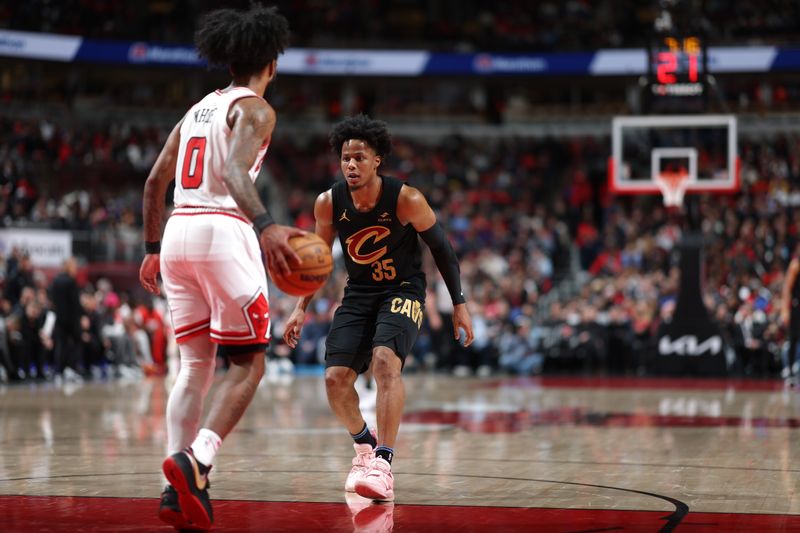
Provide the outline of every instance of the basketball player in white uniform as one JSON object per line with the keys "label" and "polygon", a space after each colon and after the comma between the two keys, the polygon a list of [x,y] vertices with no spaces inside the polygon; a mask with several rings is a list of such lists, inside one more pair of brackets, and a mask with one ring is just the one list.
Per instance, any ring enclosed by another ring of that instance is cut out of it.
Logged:
{"label": "basketball player in white uniform", "polygon": [[[274,109],[262,98],[266,88],[275,77],[277,57],[288,44],[288,21],[274,9],[255,6],[247,11],[225,9],[206,14],[196,34],[197,51],[212,64],[225,65],[234,77],[230,87],[212,92],[192,107],[172,131],[147,180],[144,192],[145,255],[140,272],[140,281],[149,292],[158,293],[157,275],[161,272],[181,357],[181,368],[167,404],[168,455],[162,467],[170,484],[163,491],[159,517],[178,528],[209,529],[214,521],[207,490],[207,476],[222,441],[234,427],[249,404],[263,375],[265,349],[270,338],[267,281],[261,254],[262,249],[271,269],[289,274],[291,263],[300,263],[287,240],[303,231],[275,224],[260,201],[254,183],[264,159],[276,119]],[[214,376],[216,352],[228,357],[231,365],[212,400],[207,419],[200,429],[203,402]],[[162,243],[160,237],[166,188],[175,179],[175,208],[166,225]]]}

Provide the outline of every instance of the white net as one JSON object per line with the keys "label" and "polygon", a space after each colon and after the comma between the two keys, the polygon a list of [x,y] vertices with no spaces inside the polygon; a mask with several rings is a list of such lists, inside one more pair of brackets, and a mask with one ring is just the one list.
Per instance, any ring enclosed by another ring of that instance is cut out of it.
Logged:
{"label": "white net", "polygon": [[684,197],[690,183],[690,175],[686,172],[661,172],[655,176],[655,182],[659,188],[663,197],[664,205],[668,207],[681,207]]}

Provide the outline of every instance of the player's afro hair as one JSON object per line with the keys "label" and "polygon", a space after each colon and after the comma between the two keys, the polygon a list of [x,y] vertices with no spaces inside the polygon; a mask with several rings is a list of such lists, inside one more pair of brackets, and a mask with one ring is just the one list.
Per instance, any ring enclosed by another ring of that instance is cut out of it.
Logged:
{"label": "player's afro hair", "polygon": [[278,13],[277,7],[265,7],[254,3],[249,10],[221,9],[206,13],[201,19],[195,35],[195,43],[200,56],[204,58],[212,65],[229,67],[234,76],[247,76],[261,71],[284,51],[289,42],[289,27],[287,19]]}
{"label": "player's afro hair", "polygon": [[382,121],[372,119],[366,115],[361,114],[351,117],[336,125],[333,129],[330,136],[330,142],[332,150],[341,156],[342,145],[346,141],[352,139],[362,140],[374,150],[378,156],[384,158],[390,154],[392,149],[392,141],[389,133],[387,124]]}

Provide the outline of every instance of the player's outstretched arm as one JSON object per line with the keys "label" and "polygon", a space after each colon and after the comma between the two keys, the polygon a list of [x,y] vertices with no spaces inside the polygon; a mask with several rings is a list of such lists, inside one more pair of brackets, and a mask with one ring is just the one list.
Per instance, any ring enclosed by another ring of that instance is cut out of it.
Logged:
{"label": "player's outstretched arm", "polygon": [[[315,227],[315,232],[331,247],[336,234],[332,219],[333,210],[331,189],[319,195],[315,202],[314,210],[314,214],[316,222]],[[295,308],[289,318],[285,327],[283,338],[287,345],[293,348],[297,346],[305,319],[305,312],[309,304],[315,296],[316,291],[310,295],[304,296],[299,298]]]}
{"label": "player's outstretched arm", "polygon": [[174,179],[180,139],[181,120],[173,129],[159,155],[145,183],[143,197],[144,238],[146,254],[140,268],[140,283],[149,292],[153,294],[160,294],[157,278],[160,270],[160,240],[166,191],[169,183]]}
{"label": "player's outstretched arm", "polygon": [[423,194],[414,188],[404,185],[401,190],[398,200],[398,217],[403,224],[410,223],[429,247],[438,269],[447,287],[454,306],[453,321],[455,338],[459,340],[461,328],[467,334],[463,345],[468,346],[472,343],[474,337],[471,319],[467,310],[464,296],[461,288],[460,269],[457,257],[434,213]]}
{"label": "player's outstretched arm", "polygon": [[287,242],[290,237],[306,234],[302,230],[276,224],[261,201],[256,188],[249,175],[249,170],[252,166],[262,145],[270,139],[276,123],[276,116],[273,108],[262,99],[254,98],[244,98],[233,104],[227,118],[232,130],[230,152],[225,163],[223,178],[228,191],[236,202],[239,208],[253,223],[259,234],[259,239],[269,267],[271,271],[278,271],[288,275],[291,271],[289,263],[300,264],[300,259]]}

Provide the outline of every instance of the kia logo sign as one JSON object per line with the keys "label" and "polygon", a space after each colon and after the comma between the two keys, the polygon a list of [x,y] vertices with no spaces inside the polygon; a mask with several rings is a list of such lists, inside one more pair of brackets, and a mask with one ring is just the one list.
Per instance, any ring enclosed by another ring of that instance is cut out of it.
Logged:
{"label": "kia logo sign", "polygon": [[700,342],[695,335],[683,335],[672,340],[668,334],[659,339],[658,348],[659,355],[699,356],[707,353],[710,355],[717,355],[722,352],[723,346],[723,341],[719,335],[714,335]]}

